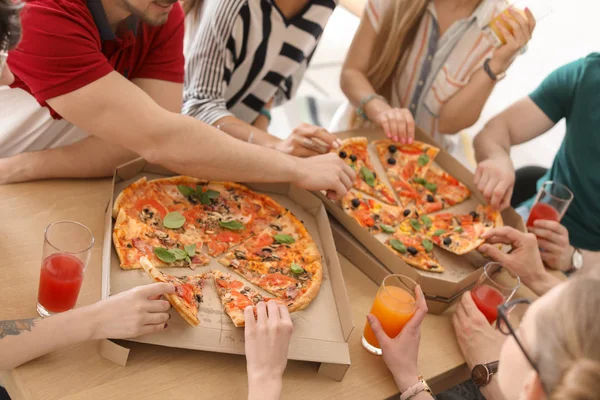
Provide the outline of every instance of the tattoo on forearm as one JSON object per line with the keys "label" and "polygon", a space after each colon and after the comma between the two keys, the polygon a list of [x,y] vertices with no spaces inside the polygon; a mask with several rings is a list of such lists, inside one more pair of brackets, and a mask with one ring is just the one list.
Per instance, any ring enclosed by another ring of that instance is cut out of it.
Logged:
{"label": "tattoo on forearm", "polygon": [[0,321],[0,340],[7,336],[16,336],[20,334],[25,331],[30,331],[34,326],[36,319],[32,318],[31,319],[15,320],[10,320]]}

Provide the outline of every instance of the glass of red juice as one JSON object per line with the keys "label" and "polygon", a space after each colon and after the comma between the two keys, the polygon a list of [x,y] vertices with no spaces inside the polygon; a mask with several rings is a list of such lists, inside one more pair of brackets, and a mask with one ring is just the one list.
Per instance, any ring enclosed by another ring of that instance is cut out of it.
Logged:
{"label": "glass of red juice", "polygon": [[70,310],[74,308],[76,303],[94,242],[93,233],[85,225],[72,221],[59,221],[49,225],[45,230],[42,263],[41,267],[37,306],[38,314],[43,317]]}
{"label": "glass of red juice", "polygon": [[484,266],[483,272],[471,292],[472,297],[477,307],[485,316],[491,325],[496,321],[498,313],[496,308],[506,302],[510,301],[520,285],[520,278],[512,271],[495,262],[491,262]]}
{"label": "glass of red juice", "polygon": [[527,227],[532,227],[537,219],[548,220],[559,222],[566,212],[574,196],[570,189],[566,185],[551,181],[547,181],[542,186],[531,209],[527,223]]}

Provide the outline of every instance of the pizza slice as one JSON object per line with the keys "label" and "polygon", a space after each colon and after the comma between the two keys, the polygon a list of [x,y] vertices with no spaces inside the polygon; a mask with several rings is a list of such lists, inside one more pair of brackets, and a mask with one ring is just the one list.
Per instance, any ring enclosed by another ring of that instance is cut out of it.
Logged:
{"label": "pizza slice", "polygon": [[244,309],[250,306],[254,307],[254,312],[256,315],[256,310],[255,306],[261,301],[266,301],[276,300],[275,298],[265,297],[250,287],[246,285],[241,281],[233,278],[231,275],[218,270],[213,270],[212,273],[217,293],[226,312],[236,327],[241,327],[245,325]]}
{"label": "pizza slice", "polygon": [[368,140],[364,137],[355,137],[344,140],[337,152],[340,157],[356,172],[356,179],[353,185],[355,189],[372,196],[388,204],[393,205],[398,204],[392,192],[380,178],[378,178],[370,158],[368,150]]}
{"label": "pizza slice", "polygon": [[180,234],[154,228],[128,216],[124,210],[120,210],[114,225],[113,234],[113,241],[122,269],[141,269],[140,260],[144,256],[156,267],[188,267],[194,269],[200,266],[208,265],[210,259],[207,255],[202,253],[202,242],[200,236],[191,231]]}
{"label": "pizza slice", "polygon": [[468,214],[454,215],[451,222],[444,226],[439,222],[436,230],[428,233],[434,243],[440,247],[451,252],[459,255],[463,255],[476,249],[486,241],[481,237],[484,233],[496,227],[502,226],[503,222],[500,213],[489,206],[482,205],[478,205],[475,211]]}
{"label": "pizza slice", "polygon": [[403,220],[412,214],[413,210],[409,208],[403,209],[399,207],[385,204],[377,200],[364,196],[359,192],[352,189],[341,199],[341,204],[344,211],[358,222],[360,226],[367,228],[372,233],[377,233],[381,232],[390,233],[394,233],[394,228]]}
{"label": "pizza slice", "polygon": [[419,141],[415,141],[411,144],[403,144],[386,139],[373,142],[380,160],[386,171],[386,173],[390,179],[401,179],[408,181],[415,177],[424,178],[430,166],[440,150],[435,147]]}
{"label": "pizza slice", "polygon": [[280,217],[267,228],[257,235],[248,239],[244,243],[233,250],[225,254],[224,258],[231,260],[235,259],[252,261],[269,262],[280,261],[289,264],[295,263],[299,265],[307,264],[321,259],[320,253],[316,244],[301,222],[292,215],[288,213],[288,215]]}
{"label": "pizza slice", "polygon": [[423,180],[418,182],[438,197],[442,199],[445,205],[450,206],[462,203],[469,198],[471,194],[469,189],[461,182],[436,165],[431,165]]}
{"label": "pizza slice", "polygon": [[433,252],[433,242],[424,235],[417,233],[404,233],[399,230],[384,243],[399,257],[408,264],[419,269],[431,272],[435,272],[439,273],[444,272],[444,268],[439,263]]}
{"label": "pizza slice", "polygon": [[203,300],[202,294],[203,282],[207,278],[206,274],[191,276],[187,276],[177,277],[164,274],[152,265],[146,257],[141,257],[140,263],[149,276],[156,282],[164,282],[174,284],[176,292],[172,294],[165,294],[164,296],[187,323],[195,327],[199,326],[200,322],[197,316],[200,304]]}

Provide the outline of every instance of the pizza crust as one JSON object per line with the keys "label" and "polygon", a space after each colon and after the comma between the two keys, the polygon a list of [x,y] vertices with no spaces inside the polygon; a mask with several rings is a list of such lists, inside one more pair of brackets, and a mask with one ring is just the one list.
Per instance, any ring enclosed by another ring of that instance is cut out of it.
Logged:
{"label": "pizza crust", "polygon": [[[183,319],[189,324],[194,327],[200,326],[200,322],[197,316],[193,314],[183,301],[175,294],[165,294],[164,296],[178,312]],[[154,267],[147,258],[143,257],[139,260],[142,267],[151,278],[156,282],[165,282],[163,273]]]}
{"label": "pizza crust", "polygon": [[306,292],[301,296],[293,301],[290,306],[288,303],[288,308],[290,312],[300,311],[304,309],[312,302],[319,292],[322,281],[323,274],[322,269],[322,261],[315,261],[304,268],[314,273],[311,279],[311,283]]}

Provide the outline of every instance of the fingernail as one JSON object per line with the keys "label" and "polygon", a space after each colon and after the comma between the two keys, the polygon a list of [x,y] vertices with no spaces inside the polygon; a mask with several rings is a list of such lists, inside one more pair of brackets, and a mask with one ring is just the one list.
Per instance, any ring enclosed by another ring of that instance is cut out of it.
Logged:
{"label": "fingernail", "polygon": [[413,138],[408,138],[408,144],[412,144],[413,142]]}
{"label": "fingernail", "polygon": [[402,137],[401,139],[401,143],[403,144],[407,144],[407,141],[405,137]]}
{"label": "fingernail", "polygon": [[170,313],[168,319],[171,319],[172,315]]}
{"label": "fingernail", "polygon": [[371,324],[373,323],[373,316],[369,314],[366,317],[370,325]]}
{"label": "fingernail", "polygon": [[164,329],[167,329],[168,328],[168,324],[166,322],[164,325]]}

